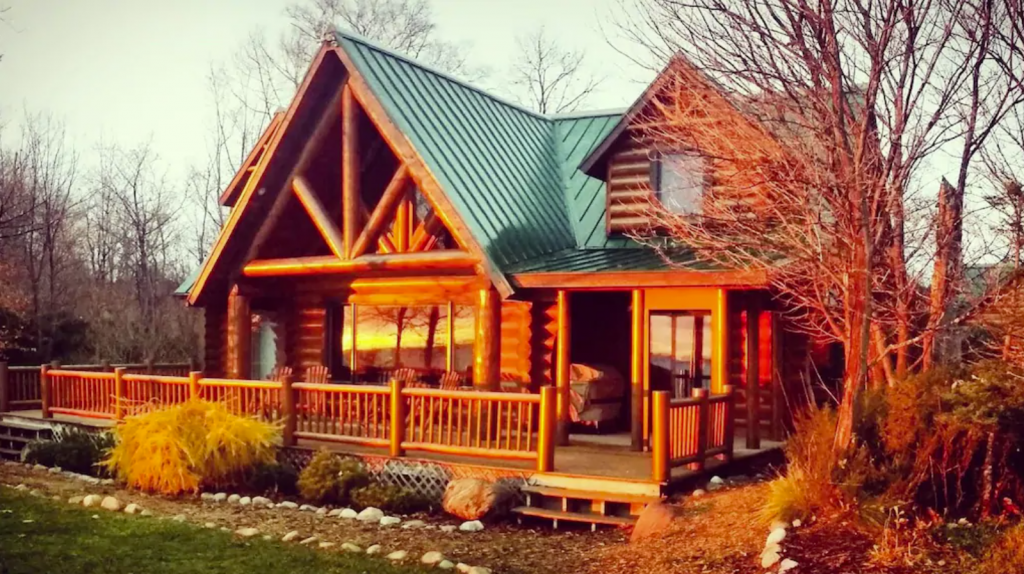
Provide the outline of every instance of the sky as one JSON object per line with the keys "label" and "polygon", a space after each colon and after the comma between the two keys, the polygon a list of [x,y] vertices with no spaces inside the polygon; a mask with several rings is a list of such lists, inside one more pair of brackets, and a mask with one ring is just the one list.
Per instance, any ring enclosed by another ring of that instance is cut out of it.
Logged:
{"label": "sky", "polygon": [[[132,145],[149,140],[172,173],[185,174],[189,165],[204,158],[204,138],[212,111],[206,78],[211,66],[229,60],[250,33],[259,28],[274,36],[285,26],[284,0],[0,0],[0,6],[9,8],[0,27],[0,122],[16,125],[23,112],[47,112],[65,121],[71,140],[89,164],[89,151],[101,142]],[[600,89],[585,107],[592,109],[623,108],[633,102],[650,77],[609,46],[600,23],[619,0],[431,0],[440,38],[459,44],[467,52],[470,65],[489,67],[492,73],[483,87],[501,88],[504,73],[516,56],[516,37],[542,27],[564,44],[586,51],[588,62],[604,79]]]}

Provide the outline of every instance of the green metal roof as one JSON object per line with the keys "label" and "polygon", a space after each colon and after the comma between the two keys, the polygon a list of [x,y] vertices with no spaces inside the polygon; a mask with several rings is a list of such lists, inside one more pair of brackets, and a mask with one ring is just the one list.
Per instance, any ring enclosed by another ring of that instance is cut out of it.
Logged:
{"label": "green metal roof", "polygon": [[564,250],[517,264],[507,271],[512,274],[529,273],[578,273],[660,271],[683,267],[689,270],[698,271],[720,270],[720,268],[697,259],[691,250],[680,248],[660,253],[649,247],[633,244],[628,247],[580,249],[576,248]]}
{"label": "green metal roof", "polygon": [[194,269],[182,282],[171,295],[175,297],[186,297],[198,278],[203,266],[199,266]]}

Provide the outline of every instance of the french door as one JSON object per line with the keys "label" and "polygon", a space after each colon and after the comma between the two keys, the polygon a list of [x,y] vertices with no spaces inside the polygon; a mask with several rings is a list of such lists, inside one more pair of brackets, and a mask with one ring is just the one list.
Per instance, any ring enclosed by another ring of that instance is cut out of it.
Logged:
{"label": "french door", "polygon": [[650,389],[671,391],[673,398],[689,397],[694,388],[710,388],[712,335],[710,311],[652,311],[650,315],[649,334],[649,357]]}

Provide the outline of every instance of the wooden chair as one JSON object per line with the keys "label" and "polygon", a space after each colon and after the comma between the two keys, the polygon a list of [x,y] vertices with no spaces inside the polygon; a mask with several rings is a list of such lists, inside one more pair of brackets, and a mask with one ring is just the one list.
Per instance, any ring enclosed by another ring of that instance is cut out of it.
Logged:
{"label": "wooden chair", "polygon": [[440,390],[458,390],[464,386],[465,386],[465,379],[459,372],[449,371],[444,373],[440,379],[440,383],[439,386]]}
{"label": "wooden chair", "polygon": [[316,365],[307,368],[304,377],[304,382],[319,384],[327,384],[329,381],[329,371],[327,367],[323,365]]}
{"label": "wooden chair", "polygon": [[292,375],[293,371],[292,367],[288,366],[276,366],[267,377],[267,380],[276,381],[282,381],[284,377]]}

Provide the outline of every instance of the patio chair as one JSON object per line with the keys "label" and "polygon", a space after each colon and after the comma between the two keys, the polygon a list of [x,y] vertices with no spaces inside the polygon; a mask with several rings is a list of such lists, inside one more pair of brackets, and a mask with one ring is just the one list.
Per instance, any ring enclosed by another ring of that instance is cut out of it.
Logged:
{"label": "patio chair", "polygon": [[327,367],[323,365],[316,365],[307,368],[304,377],[304,382],[319,384],[327,384],[329,381],[329,371]]}

